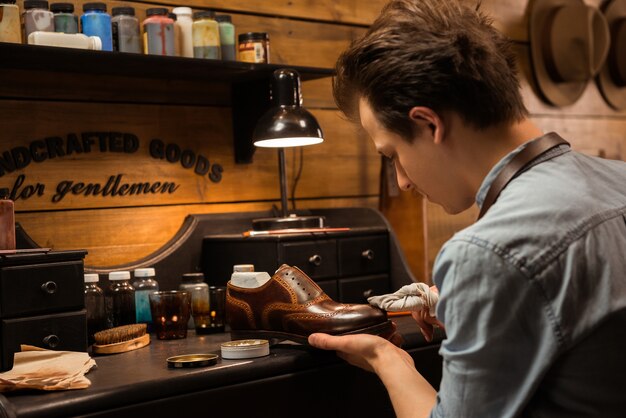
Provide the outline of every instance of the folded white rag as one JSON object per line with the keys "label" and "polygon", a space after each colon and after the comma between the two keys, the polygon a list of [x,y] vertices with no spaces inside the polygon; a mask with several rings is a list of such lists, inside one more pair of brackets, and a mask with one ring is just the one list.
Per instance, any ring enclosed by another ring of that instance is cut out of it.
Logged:
{"label": "folded white rag", "polygon": [[419,311],[427,309],[431,317],[435,315],[436,307],[439,297],[438,292],[432,289],[424,283],[419,282],[403,286],[397,291],[391,294],[369,297],[368,302],[372,305],[380,308],[386,311],[396,312],[401,311]]}

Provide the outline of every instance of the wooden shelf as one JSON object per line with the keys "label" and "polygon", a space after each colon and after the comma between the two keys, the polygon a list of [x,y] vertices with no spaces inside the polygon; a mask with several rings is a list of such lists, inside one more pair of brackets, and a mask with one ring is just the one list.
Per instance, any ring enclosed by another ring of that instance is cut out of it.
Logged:
{"label": "wooden shelf", "polygon": [[0,75],[4,81],[0,86],[0,99],[78,101],[105,103],[124,103],[178,105],[231,106],[233,115],[233,130],[236,163],[250,163],[254,152],[251,137],[257,120],[270,107],[269,86],[272,73],[278,68],[292,68],[299,72],[302,82],[334,75],[334,69],[271,64],[255,64],[240,62],[124,53],[4,43],[0,42]]}

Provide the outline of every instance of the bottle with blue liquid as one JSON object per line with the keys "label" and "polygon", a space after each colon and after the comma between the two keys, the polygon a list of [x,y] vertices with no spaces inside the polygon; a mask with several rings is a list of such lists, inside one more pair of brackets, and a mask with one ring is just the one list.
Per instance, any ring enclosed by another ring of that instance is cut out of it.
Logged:
{"label": "bottle with blue liquid", "polygon": [[111,17],[107,12],[107,7],[105,3],[97,2],[92,3],[85,3],[83,6],[83,14],[80,19],[81,21],[82,33],[88,36],[98,36],[101,40],[103,51],[113,51]]}
{"label": "bottle with blue liquid", "polygon": [[135,290],[136,322],[139,323],[147,323],[149,332],[152,328],[152,318],[149,297],[150,294],[159,290],[159,285],[155,278],[155,268],[141,268],[134,270],[134,279],[131,284]]}

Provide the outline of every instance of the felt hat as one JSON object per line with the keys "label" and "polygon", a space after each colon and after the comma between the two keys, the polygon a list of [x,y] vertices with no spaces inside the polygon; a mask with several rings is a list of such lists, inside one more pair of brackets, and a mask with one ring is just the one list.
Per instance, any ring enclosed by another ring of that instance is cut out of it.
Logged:
{"label": "felt hat", "polygon": [[533,0],[529,16],[529,36],[532,67],[536,82],[542,96],[551,104],[560,107],[572,104],[582,95],[588,83],[600,70],[608,53],[610,42],[610,36],[607,21],[599,9],[587,5],[581,0]]}
{"label": "felt hat", "polygon": [[599,88],[607,103],[617,110],[621,110],[626,109],[626,0],[609,0],[604,2],[601,8],[608,23],[611,37],[611,44],[607,59],[596,79]]}

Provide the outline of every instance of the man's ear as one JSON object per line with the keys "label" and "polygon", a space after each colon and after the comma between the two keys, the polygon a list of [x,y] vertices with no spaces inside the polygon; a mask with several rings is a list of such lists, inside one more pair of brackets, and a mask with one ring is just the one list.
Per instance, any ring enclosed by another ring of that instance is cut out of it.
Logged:
{"label": "man's ear", "polygon": [[417,106],[410,109],[409,114],[410,119],[418,126],[420,132],[424,132],[431,136],[434,143],[438,144],[442,143],[445,135],[445,127],[442,119],[437,113],[428,107]]}

